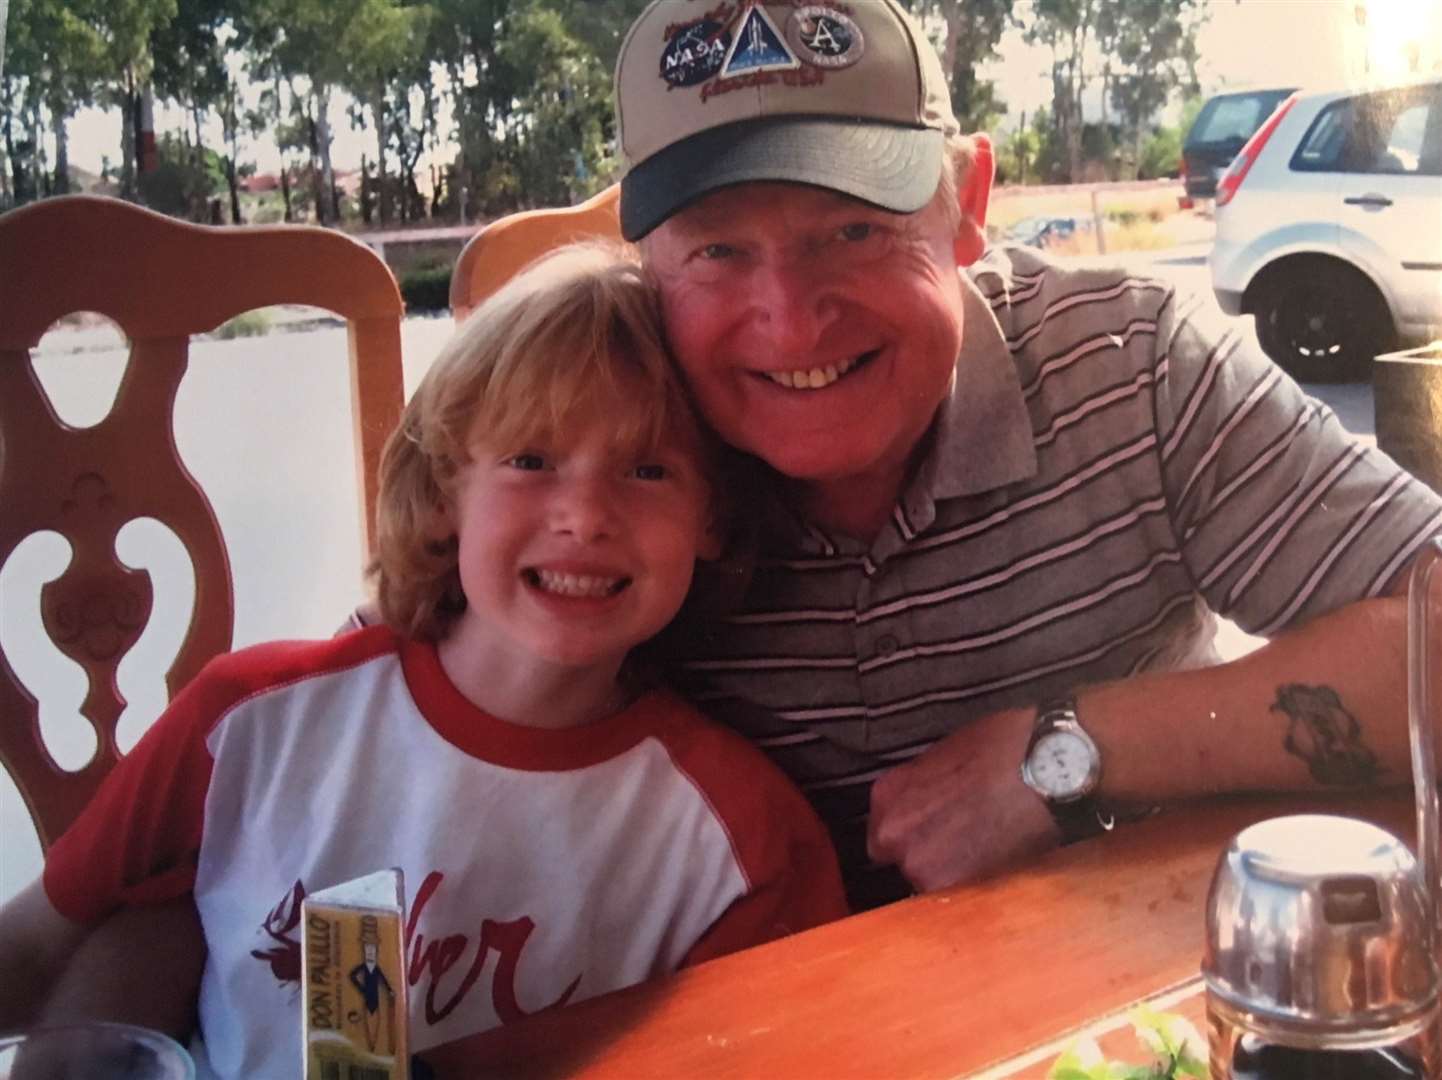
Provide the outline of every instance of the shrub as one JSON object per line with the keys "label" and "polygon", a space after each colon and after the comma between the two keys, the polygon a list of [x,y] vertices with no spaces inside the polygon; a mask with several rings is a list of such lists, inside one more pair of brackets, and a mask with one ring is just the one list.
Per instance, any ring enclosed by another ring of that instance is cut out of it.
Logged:
{"label": "shrub", "polygon": [[449,310],[449,296],[452,268],[448,265],[415,268],[402,273],[399,278],[399,287],[408,312],[433,312]]}
{"label": "shrub", "polygon": [[216,330],[214,336],[222,340],[229,340],[245,337],[261,336],[270,332],[272,323],[271,316],[263,308],[243,313],[227,321]]}

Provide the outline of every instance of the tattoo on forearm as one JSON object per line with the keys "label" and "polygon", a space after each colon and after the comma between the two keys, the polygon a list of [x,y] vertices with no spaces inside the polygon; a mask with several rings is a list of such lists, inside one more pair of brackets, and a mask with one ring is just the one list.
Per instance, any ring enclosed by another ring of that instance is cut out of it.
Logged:
{"label": "tattoo on forearm", "polygon": [[1285,715],[1289,721],[1283,744],[1286,751],[1298,757],[1306,764],[1313,779],[1324,786],[1341,787],[1365,786],[1377,783],[1386,770],[1371,750],[1362,743],[1360,723],[1343,705],[1337,692],[1330,687],[1287,684],[1279,688],[1277,699],[1271,710]]}

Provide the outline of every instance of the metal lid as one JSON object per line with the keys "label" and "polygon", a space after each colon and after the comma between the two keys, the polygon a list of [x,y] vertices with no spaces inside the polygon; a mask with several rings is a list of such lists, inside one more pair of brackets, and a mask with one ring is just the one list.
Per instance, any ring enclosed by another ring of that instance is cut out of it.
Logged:
{"label": "metal lid", "polygon": [[1209,990],[1254,1019],[1260,1028],[1344,1032],[1385,1029],[1410,1023],[1437,1003],[1438,981],[1428,904],[1412,854],[1394,835],[1364,821],[1328,815],[1298,815],[1264,821],[1237,834],[1219,860],[1208,899],[1206,948],[1202,970]]}

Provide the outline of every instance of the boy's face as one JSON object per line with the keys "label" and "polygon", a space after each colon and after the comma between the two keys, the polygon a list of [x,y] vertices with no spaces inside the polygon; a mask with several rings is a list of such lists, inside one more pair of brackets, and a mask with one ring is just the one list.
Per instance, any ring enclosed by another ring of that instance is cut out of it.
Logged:
{"label": "boy's face", "polygon": [[446,646],[472,666],[498,664],[510,675],[536,664],[616,672],[629,649],[657,634],[673,617],[687,594],[697,556],[714,557],[708,486],[694,451],[675,437],[651,454],[623,452],[608,444],[609,424],[591,418],[564,438],[517,446],[471,445],[472,461],[460,470],[447,512],[458,539],[459,574],[468,607],[447,633]]}

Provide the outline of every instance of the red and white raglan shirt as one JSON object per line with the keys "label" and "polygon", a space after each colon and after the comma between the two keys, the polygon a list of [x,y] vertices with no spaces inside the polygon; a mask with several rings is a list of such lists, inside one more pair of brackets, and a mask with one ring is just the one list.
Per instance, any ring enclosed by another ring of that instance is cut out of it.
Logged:
{"label": "red and white raglan shirt", "polygon": [[670,692],[652,691],[618,714],[574,730],[522,728],[487,715],[461,696],[443,672],[433,645],[408,641],[379,626],[323,642],[265,644],[216,659],[168,707],[47,857],[43,883],[56,910],[76,921],[93,921],[122,904],[160,901],[193,891],[209,950],[199,1004],[205,1070],[224,1077],[294,1076],[301,1060],[300,900],[308,893],[390,866],[404,870],[412,1050],[422,1050],[564,1002],[574,1002],[842,916],[845,910],[832,846],[805,799],[749,743],[705,719]]}

